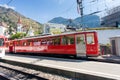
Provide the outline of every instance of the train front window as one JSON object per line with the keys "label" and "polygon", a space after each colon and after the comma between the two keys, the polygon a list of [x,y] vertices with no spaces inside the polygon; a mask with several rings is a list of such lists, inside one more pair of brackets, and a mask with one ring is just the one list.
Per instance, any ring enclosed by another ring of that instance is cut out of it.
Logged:
{"label": "train front window", "polygon": [[0,46],[3,46],[4,44],[4,39],[0,38]]}
{"label": "train front window", "polygon": [[87,44],[95,44],[94,38],[94,34],[92,33],[88,34],[87,35]]}

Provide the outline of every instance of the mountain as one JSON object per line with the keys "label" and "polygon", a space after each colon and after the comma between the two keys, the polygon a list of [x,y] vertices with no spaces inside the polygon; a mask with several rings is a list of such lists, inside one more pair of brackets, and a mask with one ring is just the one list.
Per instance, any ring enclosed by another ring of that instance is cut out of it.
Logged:
{"label": "mountain", "polygon": [[40,23],[36,21],[26,17],[12,9],[3,7],[0,6],[0,22],[2,22],[6,23],[6,24],[14,29],[13,31],[15,31],[17,27],[17,23],[19,18],[21,19],[21,22],[23,26],[27,27],[28,30],[30,26],[32,26],[34,31],[35,31],[36,34],[39,33],[43,32],[42,31],[42,24],[40,24]]}
{"label": "mountain", "polygon": [[57,17],[55,18],[54,18],[48,22],[52,23],[56,23],[63,24],[67,24],[65,23],[69,20],[61,17]]}
{"label": "mountain", "polygon": [[[95,15],[85,15],[82,20],[82,24],[86,27],[91,27],[89,28],[98,27],[100,26],[100,20],[99,16]],[[77,24],[81,23],[81,17],[79,17],[74,20]]]}
{"label": "mountain", "polygon": [[[95,15],[84,15],[86,16],[81,17],[83,18],[79,17],[75,19],[67,19],[60,17],[53,18],[53,19],[48,22],[51,23],[56,23],[61,24],[68,25],[78,28],[80,28],[80,25],[82,24],[84,28],[85,27],[91,28],[95,27],[99,27],[100,25],[100,20],[99,16]],[[81,19],[82,19],[82,23],[81,23]]]}

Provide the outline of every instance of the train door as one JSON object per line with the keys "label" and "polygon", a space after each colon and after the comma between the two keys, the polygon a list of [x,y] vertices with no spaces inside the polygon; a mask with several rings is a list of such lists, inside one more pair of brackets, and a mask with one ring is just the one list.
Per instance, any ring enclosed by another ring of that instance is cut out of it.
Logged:
{"label": "train door", "polygon": [[5,56],[5,52],[4,45],[4,38],[0,38],[0,58],[4,56]]}
{"label": "train door", "polygon": [[9,49],[9,53],[13,53],[13,49],[14,51],[13,46],[13,41],[10,41]]}
{"label": "train door", "polygon": [[86,47],[85,38],[85,34],[78,34],[80,35],[76,35],[76,49],[77,57],[82,56],[86,56]]}
{"label": "train door", "polygon": [[99,54],[99,47],[98,43],[97,34],[93,32],[89,33],[87,33],[86,36],[86,52],[87,54],[85,55],[90,56],[98,56]]}
{"label": "train door", "polygon": [[116,49],[115,40],[112,40],[112,51],[113,55],[118,55],[116,53]]}

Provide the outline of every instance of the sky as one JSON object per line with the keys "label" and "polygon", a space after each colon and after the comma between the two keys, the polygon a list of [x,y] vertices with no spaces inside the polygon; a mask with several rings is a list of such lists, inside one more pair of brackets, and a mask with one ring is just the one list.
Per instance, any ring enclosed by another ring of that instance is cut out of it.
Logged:
{"label": "sky", "polygon": [[[50,20],[56,17],[62,17],[70,19],[74,19],[78,17],[80,17],[80,16],[77,11],[77,5],[76,0],[13,0],[12,1],[8,6],[7,3],[12,0],[1,0],[0,1],[0,6],[3,6],[7,8],[11,8],[15,10],[25,16],[32,19],[37,21],[41,23],[46,23]],[[84,0],[83,4],[84,8],[84,14],[89,14],[98,10],[101,10],[102,11],[106,9],[106,8],[110,8],[115,6],[120,5],[120,0]]]}

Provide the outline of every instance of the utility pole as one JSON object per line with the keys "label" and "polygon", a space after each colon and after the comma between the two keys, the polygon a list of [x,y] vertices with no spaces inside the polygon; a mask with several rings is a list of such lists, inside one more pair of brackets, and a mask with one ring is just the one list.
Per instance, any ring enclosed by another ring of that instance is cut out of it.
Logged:
{"label": "utility pole", "polygon": [[82,26],[83,20],[83,0],[77,0],[77,10],[79,15],[80,13],[81,19],[81,28],[83,28],[83,24]]}

